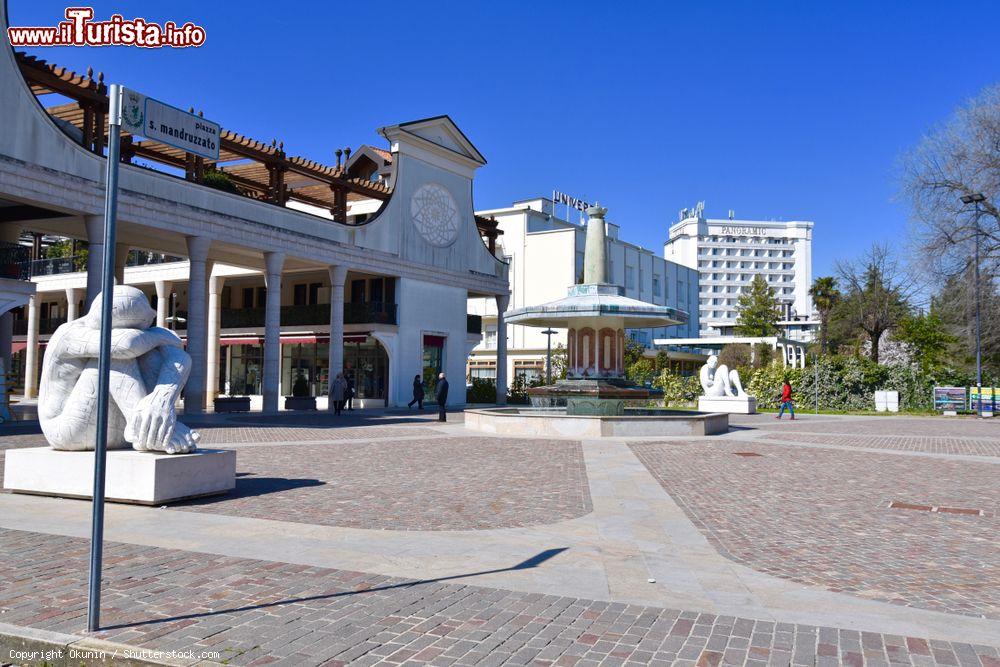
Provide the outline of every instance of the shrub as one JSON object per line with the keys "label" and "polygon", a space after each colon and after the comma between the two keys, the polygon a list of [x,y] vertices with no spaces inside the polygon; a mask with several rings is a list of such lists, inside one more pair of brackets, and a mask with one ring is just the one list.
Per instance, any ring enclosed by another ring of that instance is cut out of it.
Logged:
{"label": "shrub", "polygon": [[688,403],[697,399],[701,392],[701,388],[698,379],[692,376],[682,376],[672,372],[668,369],[664,369],[652,382],[653,387],[662,390],[664,405],[668,406],[672,403]]}
{"label": "shrub", "polygon": [[496,403],[496,383],[494,379],[490,378],[481,378],[475,377],[471,379],[471,386],[468,390],[466,399],[468,403]]}
{"label": "shrub", "polygon": [[229,175],[221,171],[211,169],[204,172],[201,183],[208,187],[236,194],[239,194],[238,189],[231,179]]}

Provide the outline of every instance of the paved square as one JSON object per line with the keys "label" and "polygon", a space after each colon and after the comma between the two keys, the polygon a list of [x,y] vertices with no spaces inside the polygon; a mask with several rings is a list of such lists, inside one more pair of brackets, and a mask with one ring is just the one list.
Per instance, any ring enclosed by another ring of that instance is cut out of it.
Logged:
{"label": "paved square", "polygon": [[[813,417],[780,423],[765,415],[733,418],[739,429],[723,437],[587,441],[490,437],[464,430],[460,418],[446,425],[391,416],[334,421],[327,415],[217,421],[202,427],[206,445],[237,449],[238,487],[233,494],[160,508],[109,506],[102,637],[134,647],[215,652],[226,664],[637,665],[964,665],[1000,667],[1000,455],[1000,423],[942,419]],[[77,634],[84,627],[89,502],[1,494],[0,499],[0,623]],[[40,434],[0,437],[0,474],[4,450],[45,444]]]}
{"label": "paved square", "polygon": [[473,530],[554,523],[587,514],[592,506],[579,442],[488,438],[457,438],[431,434],[428,439],[399,441],[338,441],[312,445],[259,446],[239,448],[237,491],[224,498],[210,498],[174,506],[178,509],[326,525],[387,530]]}

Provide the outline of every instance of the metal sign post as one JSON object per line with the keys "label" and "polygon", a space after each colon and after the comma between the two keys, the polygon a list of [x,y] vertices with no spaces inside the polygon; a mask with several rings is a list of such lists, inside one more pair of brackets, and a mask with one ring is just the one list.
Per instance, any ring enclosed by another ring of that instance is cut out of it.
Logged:
{"label": "metal sign post", "polygon": [[111,348],[111,322],[114,284],[117,198],[120,144],[122,88],[115,83],[109,86],[108,145],[106,180],[106,195],[104,213],[104,249],[101,286],[101,310],[97,426],[94,462],[94,478],[92,508],[92,537],[89,579],[88,614],[88,631],[93,632],[99,630],[104,521],[104,502],[110,382]]}

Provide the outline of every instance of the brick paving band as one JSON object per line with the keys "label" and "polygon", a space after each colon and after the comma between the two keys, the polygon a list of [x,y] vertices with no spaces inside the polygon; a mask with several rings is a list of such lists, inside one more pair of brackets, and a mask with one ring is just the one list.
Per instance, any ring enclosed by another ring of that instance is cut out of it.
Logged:
{"label": "brick paving band", "polygon": [[[759,571],[838,592],[920,608],[997,619],[1000,614],[1000,561],[997,557],[997,536],[1000,532],[1000,486],[997,482],[1000,466],[987,462],[948,460],[770,444],[759,441],[708,441],[635,442],[630,445],[635,454],[716,548],[726,556]],[[957,508],[985,509],[986,516],[921,512],[888,508],[893,501]],[[737,452],[763,454],[756,457],[736,456]]]}
{"label": "brick paving band", "polygon": [[849,447],[960,455],[1000,457],[1000,439],[973,438],[967,437],[888,436],[880,435],[843,435],[800,431],[789,433],[767,432],[761,439],[790,442],[811,443]]}
{"label": "brick paving band", "polygon": [[256,446],[239,449],[237,489],[233,494],[172,506],[176,509],[342,527],[388,530],[477,530],[549,524],[582,516],[593,510],[580,442],[575,441],[435,436],[423,440],[338,442],[307,445]]}
{"label": "brick paving band", "polygon": [[[793,624],[548,595],[522,593],[437,581],[404,580],[369,574],[114,543],[106,546],[103,628],[98,637],[149,649],[215,651],[227,664],[364,665],[372,664],[491,665],[743,664],[748,665],[925,665],[1000,666],[1000,652],[996,647]],[[0,529],[0,550],[7,556],[0,572],[0,617],[5,623],[77,634],[85,626],[87,540]]]}

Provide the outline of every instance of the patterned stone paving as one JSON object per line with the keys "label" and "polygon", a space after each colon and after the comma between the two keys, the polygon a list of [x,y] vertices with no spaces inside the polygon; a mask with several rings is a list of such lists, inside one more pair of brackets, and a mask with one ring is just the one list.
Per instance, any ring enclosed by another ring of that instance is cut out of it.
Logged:
{"label": "patterned stone paving", "polygon": [[[568,441],[439,436],[420,440],[392,441],[362,441],[307,445],[256,446],[239,449],[237,490],[229,496],[205,499],[174,507],[184,510],[345,527],[402,530],[469,530],[549,524],[585,515],[592,509],[588,482],[580,443]],[[368,430],[369,437],[383,436],[387,429]]]}
{"label": "patterned stone paving", "polygon": [[786,418],[780,421],[776,420],[769,413],[755,416],[731,418],[731,423],[767,430],[865,435],[913,436],[958,436],[1000,439],[1000,419],[953,418],[885,417],[861,417],[832,419],[826,416],[805,414],[793,422]]}
{"label": "patterned stone paving", "polygon": [[214,446],[222,444],[246,444],[280,442],[309,442],[342,441],[373,437],[384,438],[427,437],[435,435],[437,432],[425,426],[407,426],[403,427],[383,426],[323,426],[317,427],[293,425],[267,425],[257,426],[251,425],[229,426],[203,425],[194,427],[202,434],[201,446]]}
{"label": "patterned stone paving", "polygon": [[1000,439],[911,436],[840,435],[811,432],[785,433],[769,433],[764,438],[771,440],[824,444],[851,447],[911,451],[933,453],[1000,457]]}
{"label": "patterned stone paving", "polygon": [[[1000,618],[1000,560],[997,556],[1000,497],[1000,467],[996,464],[789,446],[746,441],[632,443],[630,448],[721,553],[758,571],[867,598],[952,613]],[[891,501],[986,510],[991,516],[965,516],[887,508]],[[760,457],[736,457],[735,452],[760,452]]]}
{"label": "patterned stone paving", "polygon": [[[352,665],[388,664],[473,665],[775,665],[925,665],[1000,666],[1000,653],[996,647],[774,622],[556,596],[522,593],[435,581],[423,582],[320,568],[111,543],[106,547],[101,638],[160,651],[183,650],[214,652],[227,664]],[[78,634],[85,625],[88,542],[79,539],[0,530],[0,547],[8,567],[0,568],[0,618],[5,623]]]}

